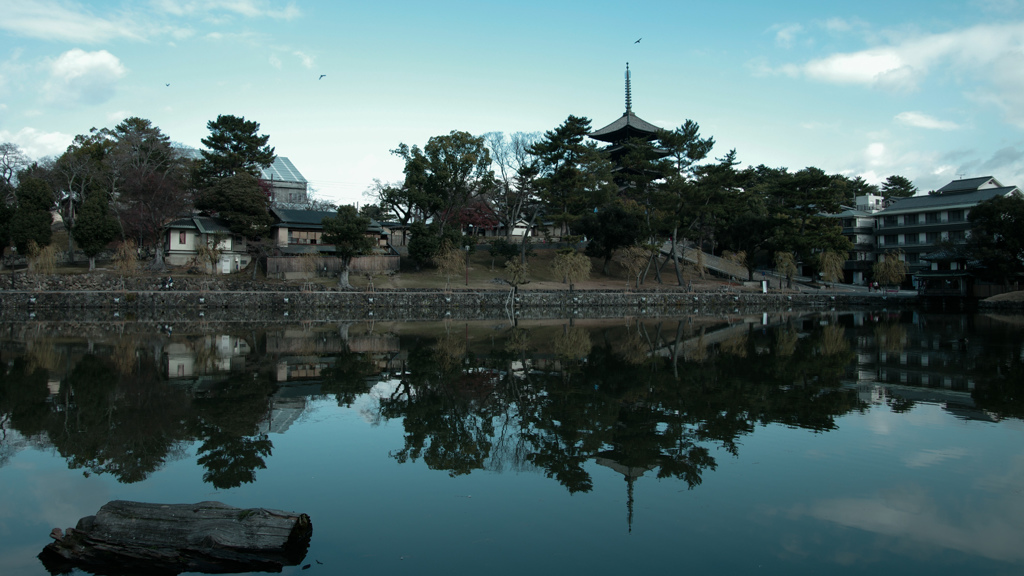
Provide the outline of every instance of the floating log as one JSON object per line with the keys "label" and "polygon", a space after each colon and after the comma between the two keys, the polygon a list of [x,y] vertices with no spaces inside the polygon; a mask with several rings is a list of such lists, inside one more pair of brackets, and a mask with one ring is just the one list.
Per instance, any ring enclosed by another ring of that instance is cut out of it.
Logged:
{"label": "floating log", "polygon": [[39,556],[50,574],[66,573],[75,567],[99,574],[177,574],[181,572],[229,573],[258,571],[280,572],[283,567],[297,565],[306,555],[312,533],[309,515],[260,508],[242,509],[211,501],[189,504],[153,504],[118,500],[107,503],[95,515],[81,518],[76,527],[62,532],[58,527],[50,533],[55,541],[46,546]]}

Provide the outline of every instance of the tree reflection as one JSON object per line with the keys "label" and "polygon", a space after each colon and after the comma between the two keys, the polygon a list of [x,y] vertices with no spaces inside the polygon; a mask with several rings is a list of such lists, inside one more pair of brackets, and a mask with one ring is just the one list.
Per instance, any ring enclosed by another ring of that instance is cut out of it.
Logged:
{"label": "tree reflection", "polygon": [[198,463],[206,469],[202,479],[219,489],[231,488],[255,481],[255,470],[266,468],[265,458],[271,455],[273,445],[268,435],[260,431],[260,424],[266,421],[270,406],[270,397],[274,390],[274,386],[267,377],[256,374],[237,374],[214,386],[194,400],[196,436],[202,439],[198,452]]}
{"label": "tree reflection", "polygon": [[[373,391],[374,420],[401,420],[404,431],[403,445],[390,453],[399,463],[422,461],[427,467],[457,476],[484,469],[537,470],[574,493],[593,490],[592,465],[596,463],[621,472],[629,483],[644,473],[682,481],[691,489],[701,485],[707,472],[717,469],[715,450],[738,456],[741,438],[763,425],[777,423],[821,432],[836,429],[836,417],[861,408],[855,392],[840,383],[855,358],[845,329],[833,321],[791,322],[775,329],[755,329],[744,323],[683,321],[628,321],[624,325],[515,327],[485,339],[447,326],[440,335],[422,333],[404,338],[357,335],[358,347],[374,352],[354,352],[349,339],[316,338],[317,346],[300,346],[311,331],[276,332],[274,346],[280,356],[254,354],[253,362],[206,358],[193,349],[195,366],[207,366],[205,373],[168,380],[161,360],[145,350],[163,348],[122,341],[96,351],[36,352],[36,361],[21,355],[5,365],[0,390],[1,425],[27,436],[45,435],[72,467],[114,475],[120,482],[139,482],[194,441],[204,480],[220,490],[253,482],[272,454],[273,445],[268,434],[276,385],[267,366],[279,371],[301,364],[303,384],[335,397],[339,406],[349,407]],[[178,346],[175,366],[186,365],[189,348]],[[385,369],[389,385],[375,388]],[[195,341],[223,341],[206,336]]]}

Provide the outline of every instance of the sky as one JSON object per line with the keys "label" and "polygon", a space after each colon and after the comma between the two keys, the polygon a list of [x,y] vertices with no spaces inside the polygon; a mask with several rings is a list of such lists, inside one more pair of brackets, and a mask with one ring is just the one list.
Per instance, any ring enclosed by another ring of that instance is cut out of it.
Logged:
{"label": "sky", "polygon": [[150,120],[174,141],[199,148],[210,121],[225,113],[257,121],[278,155],[288,157],[309,182],[317,198],[337,203],[365,203],[372,181],[400,182],[404,163],[390,152],[401,143],[423,146],[430,137],[460,130],[479,135],[489,132],[541,132],[555,128],[570,115],[589,117],[595,130],[617,119],[625,111],[624,74],[627,62],[632,73],[632,111],[648,122],[672,130],[692,118],[715,143],[715,158],[735,149],[742,166],[762,164],[794,171],[810,166],[878,183],[894,173],[910,178],[923,193],[956,179],[990,175],[1007,185],[1024,185],[1024,0],[696,1],[518,0],[514,2],[461,1],[169,0],[0,0],[0,142],[14,142],[32,159],[61,154],[76,136],[136,116]]}

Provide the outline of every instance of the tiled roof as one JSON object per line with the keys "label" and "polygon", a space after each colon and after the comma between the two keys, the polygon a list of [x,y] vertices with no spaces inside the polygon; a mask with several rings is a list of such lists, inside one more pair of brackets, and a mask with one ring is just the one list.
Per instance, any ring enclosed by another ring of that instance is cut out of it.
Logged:
{"label": "tiled roof", "polygon": [[954,180],[936,191],[940,193],[976,190],[982,186],[991,183],[992,187],[999,188],[1003,186],[994,177],[990,176],[979,177],[966,179]]}
{"label": "tiled roof", "polygon": [[333,211],[318,211],[272,207],[271,211],[275,217],[279,220],[281,225],[296,226],[310,226],[321,227],[323,218],[337,216],[337,212]]}
{"label": "tiled roof", "polygon": [[197,227],[192,217],[188,217],[186,218],[180,218],[173,221],[167,224],[166,228],[183,229],[196,229]]}
{"label": "tiled roof", "polygon": [[[333,211],[317,211],[293,209],[288,209],[276,207],[271,207],[271,212],[279,221],[273,225],[276,227],[283,227],[295,229],[321,229],[323,219],[327,217],[333,217],[337,216],[337,212]],[[383,233],[384,230],[380,222],[371,219],[366,232]]]}
{"label": "tiled roof", "polygon": [[197,230],[203,234],[211,233],[216,234],[230,234],[232,233],[225,220],[207,216],[194,216],[192,217],[180,218],[170,222],[165,227],[169,229],[182,229]]}
{"label": "tiled roof", "polygon": [[1018,187],[1002,187],[977,190],[970,190],[959,192],[948,192],[940,194],[924,195],[900,199],[887,208],[876,213],[881,216],[934,209],[942,209],[961,206],[970,207],[987,200],[1001,196],[1005,196],[1013,192],[1018,191]]}
{"label": "tiled roof", "polygon": [[615,142],[622,139],[632,137],[651,137],[657,133],[660,128],[643,120],[637,116],[631,111],[629,111],[610,124],[589,134],[590,138],[608,142]]}
{"label": "tiled roof", "polygon": [[206,234],[213,233],[231,234],[231,230],[223,219],[204,216],[197,216],[193,218],[199,231]]}

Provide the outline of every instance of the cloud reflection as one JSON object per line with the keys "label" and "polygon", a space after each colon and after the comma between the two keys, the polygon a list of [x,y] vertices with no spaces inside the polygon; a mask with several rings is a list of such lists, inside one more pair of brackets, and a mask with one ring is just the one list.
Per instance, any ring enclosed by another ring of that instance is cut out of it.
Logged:
{"label": "cloud reflection", "polygon": [[1006,494],[994,500],[977,501],[966,496],[959,502],[940,502],[921,486],[909,485],[901,488],[881,491],[875,496],[822,500],[805,509],[793,510],[795,516],[805,516],[885,536],[885,545],[899,551],[922,545],[952,550],[999,561],[1024,562],[1024,548],[1019,544],[1024,538],[1024,497],[1020,494]]}

